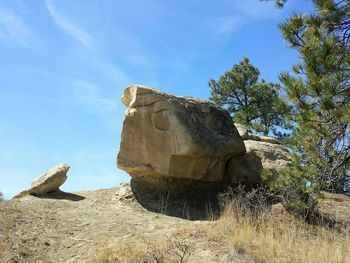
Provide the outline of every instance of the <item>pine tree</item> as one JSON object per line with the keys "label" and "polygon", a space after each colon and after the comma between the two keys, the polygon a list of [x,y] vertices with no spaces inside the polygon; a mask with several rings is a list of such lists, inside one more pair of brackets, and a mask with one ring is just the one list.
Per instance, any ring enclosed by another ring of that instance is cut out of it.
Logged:
{"label": "pine tree", "polygon": [[338,192],[345,192],[349,178],[350,158],[350,88],[349,84],[350,56],[349,48],[350,38],[350,0],[313,0],[316,13],[310,14],[293,15],[284,23],[280,27],[290,47],[297,50],[301,58],[301,62],[293,68],[293,73],[283,72],[279,78],[285,87],[294,110],[292,116],[297,125],[293,137],[293,144],[295,152],[294,167],[287,172],[290,180],[296,180],[305,185],[309,185],[308,191],[318,192],[323,189]]}
{"label": "pine tree", "polygon": [[280,135],[281,131],[277,127],[288,127],[286,115],[289,109],[286,103],[280,98],[280,86],[263,80],[259,81],[259,77],[260,73],[258,68],[254,67],[250,62],[248,58],[244,58],[239,64],[234,65],[232,69],[223,74],[218,81],[212,79],[208,82],[211,89],[211,95],[210,99],[220,106],[224,106],[233,116],[234,121],[245,125],[257,132],[267,135],[272,132],[276,135]]}

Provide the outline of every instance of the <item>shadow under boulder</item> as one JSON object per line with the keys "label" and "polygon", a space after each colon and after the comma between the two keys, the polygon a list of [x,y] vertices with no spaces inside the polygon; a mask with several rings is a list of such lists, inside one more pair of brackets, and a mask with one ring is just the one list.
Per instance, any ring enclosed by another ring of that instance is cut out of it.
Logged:
{"label": "shadow under boulder", "polygon": [[220,209],[219,194],[225,191],[225,187],[221,184],[217,183],[203,182],[191,180],[183,180],[171,178],[147,177],[141,177],[137,176],[132,178],[130,185],[133,193],[137,201],[141,206],[150,211],[189,220],[201,220],[216,219],[220,214]]}
{"label": "shadow under boulder", "polygon": [[37,196],[38,198],[43,199],[53,199],[62,200],[77,201],[81,201],[85,199],[85,197],[77,194],[72,193],[68,193],[60,190],[56,190],[56,191],[44,194]]}

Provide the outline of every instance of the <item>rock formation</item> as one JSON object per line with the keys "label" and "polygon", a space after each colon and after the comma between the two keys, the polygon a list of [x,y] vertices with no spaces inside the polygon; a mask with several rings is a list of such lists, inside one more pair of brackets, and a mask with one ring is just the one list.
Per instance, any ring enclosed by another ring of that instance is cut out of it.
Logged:
{"label": "rock formation", "polygon": [[212,103],[190,97],[179,97],[144,86],[138,85],[130,85],[125,90],[121,101],[128,107],[124,119],[120,149],[117,159],[117,166],[130,174],[132,178],[131,185],[135,192],[142,192],[155,193],[160,189],[164,189],[170,192],[189,192],[198,193],[195,188],[205,192],[219,188],[223,185],[233,185],[239,183],[252,185],[266,182],[261,177],[263,169],[269,169],[271,175],[276,176],[279,171],[287,167],[290,163],[288,151],[274,138],[256,135],[240,123],[234,125],[228,112]]}
{"label": "rock formation", "polygon": [[121,101],[128,107],[123,125],[122,136],[117,162],[118,167],[126,171],[133,177],[155,180],[162,178],[184,179],[211,182],[223,182],[227,161],[232,157],[242,155],[245,151],[244,144],[227,111],[210,102],[188,97],[180,97],[139,85],[132,85],[127,87]]}
{"label": "rock formation", "polygon": [[32,182],[31,186],[29,189],[22,192],[14,198],[23,196],[27,194],[38,196],[53,192],[59,190],[59,187],[66,181],[67,177],[67,173],[69,169],[68,165],[64,163],[62,163],[57,165],[49,170],[44,174]]}
{"label": "rock formation", "polygon": [[241,124],[237,123],[234,124],[237,129],[239,134],[242,138],[243,140],[247,140],[249,135],[250,132],[251,134],[251,132],[248,128]]}
{"label": "rock formation", "polygon": [[268,180],[271,180],[278,176],[278,172],[288,167],[291,163],[290,155],[288,151],[277,139],[266,136],[259,136],[254,134],[247,128],[243,125],[239,124],[235,124],[241,136],[244,140],[246,151],[244,155],[230,159],[228,163],[225,177],[229,184],[243,183],[249,185],[267,182],[261,176],[264,169],[268,172]]}
{"label": "rock formation", "polygon": [[260,136],[252,133],[252,131],[250,130],[245,126],[241,124],[237,123],[235,123],[235,125],[239,133],[243,140],[250,140],[266,142],[274,144],[280,144],[282,143],[278,140],[274,138],[267,136]]}
{"label": "rock formation", "polygon": [[244,155],[230,159],[227,166],[226,177],[229,183],[233,184],[240,183],[250,185],[267,182],[262,177],[263,168],[269,173],[268,179],[270,180],[278,176],[278,172],[286,168],[291,164],[290,155],[287,149],[285,149],[282,145],[270,143],[263,141],[244,140],[247,152]]}

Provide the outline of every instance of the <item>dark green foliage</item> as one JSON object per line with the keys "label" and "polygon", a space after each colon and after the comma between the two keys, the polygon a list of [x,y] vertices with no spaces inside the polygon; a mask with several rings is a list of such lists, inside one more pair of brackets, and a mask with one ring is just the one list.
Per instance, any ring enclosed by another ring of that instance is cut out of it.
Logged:
{"label": "dark green foliage", "polygon": [[3,194],[4,193],[0,192],[0,201],[3,201]]}
{"label": "dark green foliage", "polygon": [[339,193],[346,191],[347,181],[349,177],[350,159],[350,88],[349,84],[350,56],[349,47],[350,25],[350,0],[314,0],[315,13],[311,14],[293,15],[284,23],[280,27],[290,47],[297,50],[301,59],[300,63],[294,67],[291,73],[285,72],[281,74],[280,79],[286,89],[290,102],[293,106],[292,120],[297,124],[291,141],[295,153],[293,165],[293,169],[287,170],[284,179],[285,187],[295,187],[294,192],[305,194],[305,202],[310,202],[308,197],[315,200],[314,196],[322,190],[334,191]]}
{"label": "dark green foliage", "polygon": [[224,106],[233,116],[234,121],[245,125],[266,136],[270,131],[276,135],[280,134],[276,128],[281,127],[287,128],[288,126],[286,115],[289,111],[289,107],[280,97],[280,86],[277,84],[266,82],[263,80],[259,81],[259,77],[260,73],[258,69],[251,64],[248,58],[244,58],[239,64],[234,65],[232,69],[223,74],[218,81],[210,80],[209,85],[211,89],[211,95],[210,99],[220,106]]}
{"label": "dark green foliage", "polygon": [[310,219],[314,217],[317,213],[317,205],[320,198],[320,189],[318,185],[310,183],[310,178],[306,175],[306,171],[300,164],[301,160],[299,154],[293,154],[292,159],[292,165],[287,169],[281,172],[280,173],[277,181],[271,181],[269,187],[274,190],[282,196],[283,196],[285,203],[284,205],[291,211],[306,218]]}

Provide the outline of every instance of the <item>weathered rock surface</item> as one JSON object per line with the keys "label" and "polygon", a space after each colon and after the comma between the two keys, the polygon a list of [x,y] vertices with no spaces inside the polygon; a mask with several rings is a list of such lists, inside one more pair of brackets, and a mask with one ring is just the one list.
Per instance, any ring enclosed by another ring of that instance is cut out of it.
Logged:
{"label": "weathered rock surface", "polygon": [[250,132],[249,131],[247,138],[244,140],[251,140],[265,142],[273,144],[280,144],[282,143],[278,140],[272,137],[266,136],[261,136],[254,134]]}
{"label": "weathered rock surface", "polygon": [[234,124],[237,129],[239,134],[242,138],[244,140],[248,139],[248,135],[250,132],[250,130],[245,126],[241,124],[237,123]]}
{"label": "weathered rock surface", "polygon": [[282,143],[278,140],[274,138],[267,136],[260,136],[253,133],[252,132],[252,131],[245,126],[241,124],[237,123],[235,123],[235,127],[236,127],[239,133],[243,140],[248,140],[261,141],[270,143],[275,144],[280,144]]}
{"label": "weathered rock surface", "polygon": [[280,144],[282,143],[278,140],[274,138],[267,136],[260,136],[262,142],[267,142],[273,144]]}
{"label": "weathered rock surface", "polygon": [[232,158],[228,163],[226,177],[229,182],[233,184],[240,183],[251,185],[265,182],[261,176],[264,169],[268,169],[270,178],[268,179],[272,179],[276,176],[278,176],[278,172],[286,168],[291,164],[290,155],[287,149],[281,145],[262,141],[244,140],[247,153],[241,156]]}
{"label": "weathered rock surface", "polygon": [[31,188],[28,190],[30,194],[37,195],[42,195],[48,193],[53,192],[59,189],[60,186],[66,181],[67,177],[67,173],[69,169],[68,165],[64,163],[61,163],[52,168],[44,174],[38,178],[31,184]]}
{"label": "weathered rock surface", "polygon": [[124,92],[122,101],[128,108],[125,114],[120,149],[117,160],[118,167],[128,172],[132,177],[132,187],[139,199],[159,191],[175,193],[208,192],[213,189],[219,189],[223,183],[229,185],[239,183],[251,185],[267,182],[262,179],[262,171],[267,168],[270,172],[270,179],[278,176],[278,172],[290,165],[290,156],[288,151],[274,138],[256,135],[243,125],[239,124],[234,125],[227,111],[209,102],[189,97],[180,97],[139,85],[130,85]]}
{"label": "weathered rock surface", "polygon": [[243,154],[245,150],[243,141],[232,122],[228,112],[209,102],[189,97],[179,97],[144,86],[138,85],[127,86],[121,101],[128,107],[123,125],[122,137],[117,162],[118,167],[129,173],[132,177],[155,178],[165,178],[186,179],[211,182],[222,182],[225,173],[227,161],[231,158]]}

